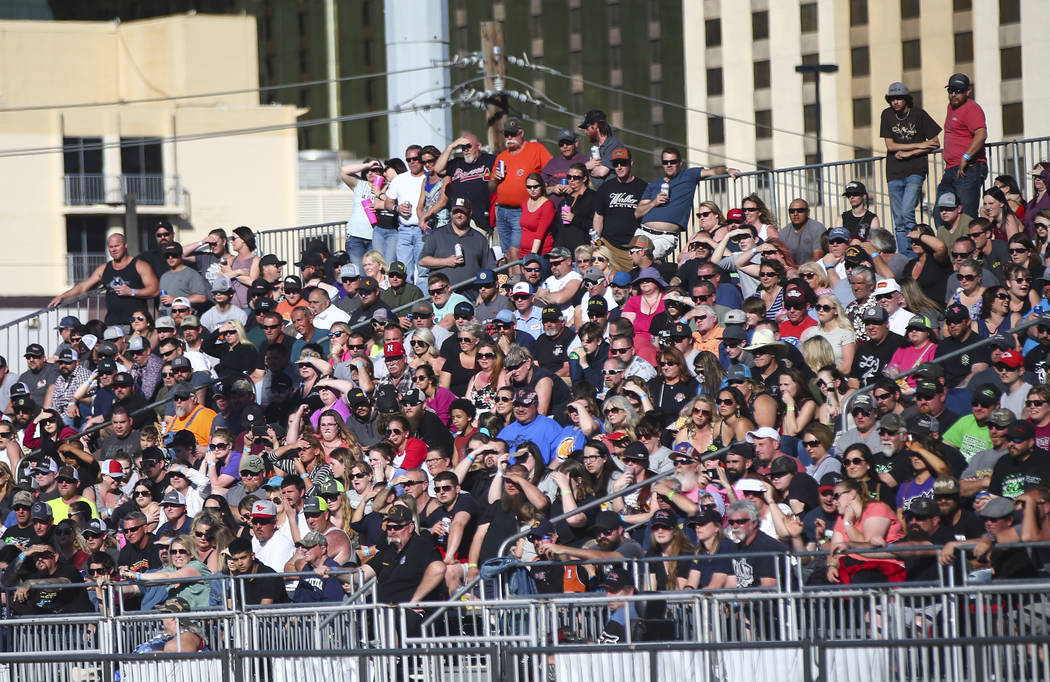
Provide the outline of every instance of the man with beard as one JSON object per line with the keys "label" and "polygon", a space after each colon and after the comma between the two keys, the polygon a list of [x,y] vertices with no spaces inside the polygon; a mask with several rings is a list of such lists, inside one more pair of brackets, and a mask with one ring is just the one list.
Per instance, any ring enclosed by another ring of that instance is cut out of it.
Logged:
{"label": "man with beard", "polygon": [[1007,429],[1009,456],[1000,458],[994,467],[988,491],[992,494],[1014,499],[1018,498],[1030,487],[1038,485],[1046,485],[1050,478],[1050,453],[1034,447],[1034,429],[1030,422],[1023,420],[1018,420]]}
{"label": "man with beard", "polygon": [[631,284],[633,280],[629,273],[624,271],[618,271],[612,277],[610,281],[612,295],[618,307],[622,307],[627,301],[633,293]]}
{"label": "man with beard", "polygon": [[979,537],[984,534],[983,521],[973,512],[960,506],[960,482],[952,476],[941,476],[934,481],[933,498],[938,508],[940,517],[940,524],[951,540],[962,541]]}
{"label": "man with beard", "polygon": [[[914,499],[904,515],[907,526],[905,539],[894,543],[894,546],[943,545],[954,540],[953,536],[942,524],[942,520],[936,501],[926,497]],[[936,551],[925,552],[912,551],[899,554],[904,563],[907,582],[925,581],[938,581],[940,577]],[[958,573],[958,563],[952,568]]]}
{"label": "man with beard", "polygon": [[[563,416],[565,407],[571,399],[571,392],[563,379],[536,365],[529,351],[520,347],[512,346],[505,355],[504,366],[508,373],[510,387],[515,390],[526,388],[535,393],[538,399],[537,408],[540,414]],[[533,441],[537,443],[544,443],[544,441]]]}
{"label": "man with beard", "polygon": [[754,446],[749,443],[734,443],[725,456],[725,472],[728,482],[733,486],[746,475],[752,472],[752,467],[754,462],[755,454]]}
{"label": "man with beard", "polygon": [[877,404],[873,397],[868,394],[863,394],[854,399],[850,407],[855,426],[847,431],[840,432],[834,444],[834,452],[841,453],[853,443],[864,443],[873,451],[879,451],[881,447],[877,429],[878,419]]}
{"label": "man with beard", "polygon": [[[637,559],[643,557],[645,553],[644,549],[627,535],[620,514],[613,511],[601,511],[597,515],[591,529],[596,539],[597,549],[588,549],[553,543],[544,548],[551,554],[577,559],[614,559],[618,558]],[[619,564],[601,564],[600,572],[611,569]]]}
{"label": "man with beard", "polygon": [[431,446],[439,446],[451,452],[453,445],[453,438],[449,429],[441,420],[435,412],[426,406],[426,394],[420,389],[414,388],[401,395],[399,402],[409,422],[411,436],[419,439]]}
{"label": "man with beard", "polygon": [[72,426],[76,423],[76,419],[79,415],[79,410],[69,411],[68,409],[73,402],[73,397],[77,390],[82,384],[90,379],[90,371],[79,363],[79,354],[71,348],[62,350],[58,355],[58,375],[54,380],[50,407],[61,415],[66,426]]}
{"label": "man with beard", "polygon": [[[491,176],[496,157],[489,153],[481,151],[481,143],[475,134],[467,132],[449,144],[437,159],[433,170],[438,176],[450,178],[445,190],[450,205],[454,204],[456,199],[461,197],[469,201],[473,208],[471,216],[474,225],[486,231],[491,231],[488,181]],[[461,157],[451,158],[455,151],[460,151]]]}
{"label": "man with beard", "polygon": [[868,338],[857,346],[850,374],[850,384],[855,388],[869,384],[882,376],[893,355],[904,343],[904,337],[889,330],[889,317],[884,307],[879,306],[866,310],[861,316]]}
{"label": "man with beard", "polygon": [[536,341],[533,352],[536,361],[540,367],[560,377],[569,377],[569,367],[567,350],[575,335],[572,330],[567,328],[561,311],[557,306],[549,305],[542,309],[541,317],[543,328],[543,333]]}
{"label": "man with beard", "polygon": [[135,428],[140,429],[152,422],[156,414],[151,410],[142,410],[148,403],[145,397],[139,392],[132,376],[126,372],[120,372],[114,375],[111,385],[115,399],[113,407],[124,407],[133,417],[133,424]]}
{"label": "man with beard", "polygon": [[992,410],[987,420],[988,434],[992,446],[979,452],[972,457],[964,470],[960,475],[960,479],[957,484],[962,495],[968,498],[972,498],[979,493],[988,489],[994,467],[1000,458],[1007,454],[1009,445],[1006,435],[1008,429],[1015,421],[1015,414],[1004,408],[997,408]]}
{"label": "man with beard", "polygon": [[[457,285],[473,278],[480,270],[495,268],[496,262],[486,234],[472,228],[470,223],[472,207],[470,201],[464,198],[458,198],[451,202],[451,219],[449,224],[435,229],[427,238],[422,248],[419,262],[420,266],[429,268],[446,276],[450,285]],[[465,291],[470,292],[470,298],[474,297],[477,292],[475,285],[467,285]]]}
{"label": "man with beard", "polygon": [[901,416],[908,421],[921,414],[937,419],[941,426],[942,430],[947,430],[959,419],[960,415],[946,408],[946,399],[944,386],[940,378],[942,372],[939,365],[925,365],[915,374],[917,378],[914,397],[915,404],[905,409]]}
{"label": "man with beard", "polygon": [[479,294],[474,302],[475,314],[479,320],[487,321],[493,319],[499,311],[510,309],[511,305],[510,299],[500,293],[497,277],[494,271],[486,268],[479,271],[476,275],[475,281]]}
{"label": "man with beard", "polygon": [[942,440],[960,451],[968,462],[979,452],[990,448],[992,444],[989,436],[988,421],[992,411],[999,406],[1001,392],[993,384],[983,384],[974,391],[971,401],[972,413],[963,416],[943,433]]}
{"label": "man with beard", "polygon": [[[770,552],[786,552],[787,548],[779,542],[759,530],[760,522],[759,508],[751,501],[742,500],[732,503],[728,508],[726,518],[726,536],[735,545],[732,549],[733,554],[748,554]],[[727,577],[726,587],[744,589],[758,587],[772,587],[776,585],[776,557],[771,556],[751,557],[737,557],[732,560],[733,574]]]}
{"label": "man with beard", "polygon": [[897,414],[888,414],[881,417],[878,424],[878,429],[880,448],[873,451],[874,468],[880,481],[894,490],[903,482],[911,477],[910,459],[911,453],[905,446],[908,434],[907,423]]}
{"label": "man with beard", "polygon": [[369,447],[382,440],[382,435],[378,433],[377,426],[378,415],[367,395],[359,388],[354,388],[346,392],[345,399],[351,409],[351,417],[345,421],[347,427],[363,447]]}
{"label": "man with beard", "polygon": [[194,436],[198,445],[206,446],[217,414],[214,410],[198,404],[198,398],[196,392],[188,383],[179,383],[171,390],[175,404],[175,417],[168,427],[168,434],[184,429],[189,430]]}
{"label": "man with beard", "polygon": [[59,367],[48,362],[45,351],[40,344],[33,343],[27,346],[24,355],[28,369],[19,376],[19,381],[29,388],[29,395],[37,405],[49,406],[54,384],[59,375]]}
{"label": "man with beard", "polygon": [[[987,347],[983,347],[957,357],[950,362],[940,363],[944,370],[945,385],[949,390],[948,403],[952,404],[953,399],[962,400],[966,396],[961,390],[969,387],[972,377],[988,368],[990,363]],[[934,355],[934,363],[939,358],[973,344],[978,338],[971,328],[971,321],[968,309],[959,303],[953,303],[945,308],[945,322],[949,334],[939,342]],[[963,403],[955,409],[961,410]]]}

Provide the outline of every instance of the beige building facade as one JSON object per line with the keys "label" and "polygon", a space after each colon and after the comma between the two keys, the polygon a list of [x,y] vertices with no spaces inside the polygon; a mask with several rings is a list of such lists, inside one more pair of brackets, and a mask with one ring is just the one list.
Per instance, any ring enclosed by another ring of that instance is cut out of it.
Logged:
{"label": "beige building facade", "polygon": [[[254,17],[181,15],[126,23],[19,21],[0,21],[0,183],[5,198],[0,203],[0,226],[4,248],[0,250],[0,296],[7,298],[48,297],[65,289],[105,258],[105,238],[124,229],[128,195],[135,198],[140,234],[149,235],[159,218],[173,221],[179,242],[195,241],[214,228],[247,225],[257,230],[296,224],[298,179],[296,119],[304,110],[282,105],[259,105],[257,31]],[[226,91],[238,92],[201,98],[185,96]],[[228,134],[257,128],[273,128],[263,132]]]}
{"label": "beige building facade", "polygon": [[[686,95],[689,146],[709,150],[714,160],[725,156],[746,170],[797,166],[817,161],[815,78],[795,72],[796,64],[836,64],[839,71],[820,75],[823,161],[840,161],[886,153],[879,132],[879,121],[888,84],[902,80],[916,95],[916,101],[943,125],[947,101],[944,87],[952,72],[966,72],[974,82],[974,96],[986,113],[990,141],[1050,136],[1050,93],[1044,85],[1043,63],[1050,47],[1050,3],[1045,0],[701,0],[683,3]],[[703,111],[728,118],[713,121]]]}

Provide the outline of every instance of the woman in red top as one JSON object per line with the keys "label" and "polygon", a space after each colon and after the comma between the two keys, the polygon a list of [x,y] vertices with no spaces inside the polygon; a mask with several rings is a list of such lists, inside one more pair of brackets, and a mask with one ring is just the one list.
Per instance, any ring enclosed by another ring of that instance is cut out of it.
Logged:
{"label": "woman in red top", "polygon": [[891,508],[884,503],[872,500],[868,495],[866,486],[860,481],[846,479],[837,484],[834,495],[839,514],[833,530],[828,561],[827,577],[830,583],[873,582],[886,582],[901,574],[902,564],[899,560],[887,558],[880,554],[848,554],[850,549],[885,547],[904,538],[905,530]]}
{"label": "woman in red top", "polygon": [[425,459],[427,447],[423,441],[410,436],[411,428],[406,418],[400,415],[394,415],[388,420],[384,435],[387,442],[391,444],[395,452],[395,457],[392,463],[395,468],[406,470],[420,467]]}
{"label": "woman in red top", "polygon": [[531,173],[526,179],[525,187],[528,195],[521,205],[522,212],[520,223],[522,229],[521,256],[533,253],[544,255],[552,249],[553,243],[553,235],[551,229],[555,216],[554,204],[545,195],[545,189],[542,176],[538,173]]}

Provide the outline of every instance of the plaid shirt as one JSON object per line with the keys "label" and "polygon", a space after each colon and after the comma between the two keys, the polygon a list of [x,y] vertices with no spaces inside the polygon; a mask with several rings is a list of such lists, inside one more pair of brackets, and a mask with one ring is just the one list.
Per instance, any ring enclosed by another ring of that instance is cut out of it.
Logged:
{"label": "plaid shirt", "polygon": [[60,415],[65,416],[67,407],[72,401],[74,395],[79,387],[90,379],[90,371],[82,365],[78,365],[67,377],[59,374],[54,383],[54,390],[51,404],[51,408],[57,411]]}

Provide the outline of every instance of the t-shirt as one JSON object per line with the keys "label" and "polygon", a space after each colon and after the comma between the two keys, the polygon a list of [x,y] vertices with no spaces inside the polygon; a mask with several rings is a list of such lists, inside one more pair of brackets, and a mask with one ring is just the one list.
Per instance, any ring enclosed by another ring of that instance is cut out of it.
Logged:
{"label": "t-shirt", "polygon": [[450,205],[454,205],[455,198],[464,197],[470,200],[473,221],[476,226],[486,228],[490,225],[489,214],[489,193],[487,185],[496,157],[488,153],[482,153],[474,163],[468,163],[461,157],[450,160],[446,167],[446,176],[451,180],[445,189]]}
{"label": "t-shirt", "polygon": [[559,335],[551,337],[544,333],[537,340],[534,347],[533,355],[539,366],[553,373],[557,373],[565,364],[568,360],[568,348],[575,336],[571,328],[565,327]]}
{"label": "t-shirt", "polygon": [[1040,449],[1033,449],[1026,460],[1021,461],[1010,455],[1001,457],[995,464],[989,488],[989,493],[1015,499],[1025,492],[1030,487],[1036,485],[1046,485],[1050,478],[1050,453]]}
{"label": "t-shirt", "polygon": [[786,319],[780,323],[779,332],[779,340],[789,343],[795,346],[799,346],[802,333],[807,329],[817,325],[817,321],[806,315],[799,324],[792,323],[791,321]]}
{"label": "t-shirt", "polygon": [[431,269],[431,274],[442,273],[447,276],[453,286],[473,278],[481,269],[492,269],[497,265],[487,238],[477,229],[468,229],[463,235],[450,224],[433,231],[424,242],[420,257],[446,258],[455,254],[456,244],[461,247],[463,255],[463,264],[452,267],[443,267]]}
{"label": "t-shirt", "polygon": [[519,208],[524,200],[528,198],[525,182],[528,175],[535,172],[540,172],[553,156],[541,143],[526,141],[520,151],[513,154],[507,150],[502,151],[496,158],[496,166],[502,160],[506,166],[504,180],[498,184],[496,191],[497,202],[501,206],[512,208]]}
{"label": "t-shirt", "polygon": [[942,441],[958,449],[965,458],[968,463],[977,453],[992,447],[988,427],[979,425],[973,414],[963,416],[942,434]]}
{"label": "t-shirt", "polygon": [[831,345],[834,355],[835,363],[839,365],[842,361],[844,346],[856,342],[856,338],[852,330],[836,327],[830,331],[823,330],[818,326],[814,326],[807,329],[802,333],[801,338],[803,342],[815,336],[821,336],[828,340]]}
{"label": "t-shirt", "polygon": [[[262,575],[255,575],[257,577],[243,578],[244,602],[248,605],[256,605],[261,604],[262,599],[271,599],[276,603],[286,603],[288,598],[283,579],[279,577]],[[278,571],[255,560],[249,574],[262,574],[277,573]]]}
{"label": "t-shirt", "polygon": [[[456,553],[456,558],[460,560],[466,560],[476,531],[481,513],[481,509],[476,499],[466,491],[459,493],[451,510],[447,509],[442,505],[420,522],[425,527],[431,528],[438,524],[446,521],[450,523],[458,513],[463,512],[469,514],[469,519],[463,530],[463,534]],[[445,553],[449,535],[439,536],[434,536],[434,540],[440,552]]]}
{"label": "t-shirt", "polygon": [[399,225],[404,226],[418,226],[417,206],[421,193],[422,185],[426,177],[424,173],[414,176],[409,172],[398,174],[390,183],[386,193],[388,198],[395,201],[394,211],[397,212],[397,205],[407,202],[412,205],[408,218],[397,213]]}
{"label": "t-shirt", "polygon": [[[972,143],[976,130],[986,128],[985,114],[982,109],[974,100],[970,99],[954,110],[949,103],[947,109],[944,130],[944,141],[943,148],[944,164],[946,168],[958,166],[962,159],[962,155]],[[973,161],[985,160],[985,151],[983,146],[973,155]]]}
{"label": "t-shirt", "polygon": [[[393,545],[382,549],[368,564],[377,574],[377,602],[382,603],[398,603],[407,601],[412,598],[430,564],[436,561],[441,562],[441,557],[432,541],[424,536],[412,536],[400,552]],[[440,581],[432,591],[422,597],[426,601],[434,601],[444,599],[446,591],[444,581]]]}
{"label": "t-shirt", "polygon": [[[551,293],[556,293],[566,288],[570,282],[580,282],[581,286],[577,290],[577,297],[582,289],[582,276],[577,270],[573,269],[561,278],[551,275],[543,281],[541,287]],[[571,323],[573,316],[574,306],[571,301],[561,306],[562,315],[566,323]]]}
{"label": "t-shirt", "polygon": [[699,590],[708,587],[715,573],[730,574],[732,569],[729,560],[720,555],[735,554],[737,550],[737,545],[727,539],[722,539],[714,554],[708,559],[693,561],[690,566],[690,571],[695,570],[700,573]]}
{"label": "t-shirt", "polygon": [[26,385],[30,392],[30,396],[38,406],[43,406],[45,401],[46,394],[49,386],[55,382],[59,375],[59,369],[57,365],[53,363],[45,363],[41,369],[37,370],[28,369],[19,376],[18,380]]}
{"label": "t-shirt", "polygon": [[905,339],[900,335],[890,332],[881,343],[876,344],[869,339],[858,345],[855,353],[850,376],[858,379],[862,385],[868,385],[883,375],[883,371],[888,366],[893,355],[904,343]]}
{"label": "t-shirt", "polygon": [[[776,557],[769,555],[756,557],[741,556],[731,560],[732,571],[736,578],[738,588],[745,588],[758,587],[762,578],[776,578]],[[732,553],[741,555],[765,552],[786,552],[787,548],[783,544],[760,531],[749,545],[730,543],[726,548]],[[719,553],[722,553],[723,547],[719,546]]]}
{"label": "t-shirt", "polygon": [[[916,144],[933,138],[940,133],[941,128],[925,110],[912,106],[902,119],[890,106],[882,111],[880,125],[880,137],[890,139],[899,144]],[[888,153],[886,157],[886,180],[901,179],[909,175],[915,174],[925,176],[927,172],[927,154],[919,154],[900,160],[896,159],[893,153]]]}
{"label": "t-shirt", "polygon": [[823,223],[811,218],[804,223],[801,229],[797,229],[790,223],[782,227],[779,232],[779,238],[790,250],[794,259],[798,263],[806,263],[813,260],[813,252],[820,249],[821,239],[827,230]]}
{"label": "t-shirt", "polygon": [[[580,152],[568,159],[562,156],[554,156],[543,168],[541,172],[545,186],[549,187],[554,185],[565,184],[563,181],[567,179],[568,171],[571,165],[577,163],[584,164],[588,161],[588,157]],[[566,195],[552,194],[547,197],[553,204],[556,212],[560,210],[560,206]]]}
{"label": "t-shirt", "polygon": [[618,249],[626,249],[638,226],[638,221],[634,214],[638,202],[646,190],[647,184],[644,180],[635,177],[625,184],[617,178],[604,182],[598,190],[598,201],[595,213],[603,217],[602,239]]}
{"label": "t-shirt", "polygon": [[162,568],[162,563],[158,549],[155,545],[155,536],[149,534],[143,550],[129,543],[121,549],[116,563],[118,567],[125,567],[132,571],[141,572]]}
{"label": "t-shirt", "polygon": [[[503,428],[498,434],[498,438],[507,442],[509,451],[513,452],[529,441],[535,443],[540,449],[547,465],[555,458],[555,444],[562,427],[552,419],[544,415],[538,414],[534,420],[525,425],[515,420]],[[554,381],[562,381],[557,376]]]}
{"label": "t-shirt", "polygon": [[[963,355],[956,357],[950,362],[938,363],[943,368],[945,384],[949,389],[957,387],[959,383],[969,375],[974,364],[982,363],[990,364],[990,346],[983,346]],[[976,334],[970,332],[965,339],[960,341],[948,335],[940,341],[934,354],[934,359],[938,358],[972,344],[978,340]]]}
{"label": "t-shirt", "polygon": [[[173,297],[188,296],[195,294],[209,294],[209,287],[203,276],[195,269],[188,267],[183,267],[179,271],[171,270],[165,272],[160,276],[159,283],[160,290]],[[170,306],[161,306],[158,312],[165,315],[170,314]]]}
{"label": "t-shirt", "polygon": [[[655,206],[642,218],[642,222],[669,222],[684,228],[688,223],[693,204],[693,198],[697,187],[702,178],[703,167],[682,169],[675,177],[667,180],[670,190],[667,204]],[[658,178],[648,184],[642,196],[642,200],[648,200],[653,199],[660,193],[664,178]]]}

